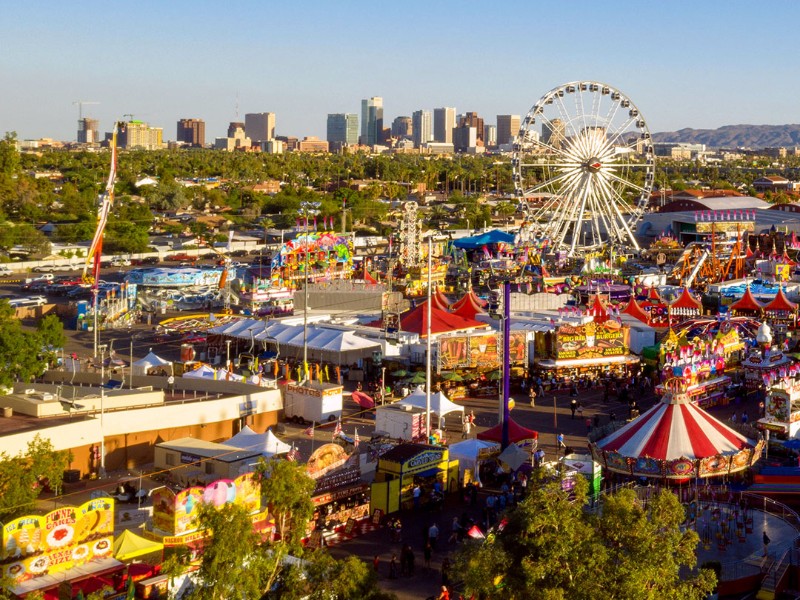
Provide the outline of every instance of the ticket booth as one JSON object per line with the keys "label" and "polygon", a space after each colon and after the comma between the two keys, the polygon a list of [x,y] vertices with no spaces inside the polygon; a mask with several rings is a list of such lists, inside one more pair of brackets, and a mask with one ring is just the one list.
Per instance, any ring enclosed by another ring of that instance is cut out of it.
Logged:
{"label": "ticket booth", "polygon": [[437,499],[436,490],[440,489],[442,494],[457,489],[458,483],[458,461],[449,461],[448,448],[441,446],[408,443],[399,445],[385,453],[379,458],[371,495],[371,512],[378,508],[386,514],[394,512],[400,509],[407,510],[413,508],[413,489],[418,484],[421,489],[420,504],[425,505]]}

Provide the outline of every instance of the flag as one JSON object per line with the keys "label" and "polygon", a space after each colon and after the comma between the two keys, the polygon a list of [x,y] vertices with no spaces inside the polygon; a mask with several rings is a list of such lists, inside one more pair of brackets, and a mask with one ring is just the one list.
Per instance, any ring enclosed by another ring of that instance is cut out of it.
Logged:
{"label": "flag", "polygon": [[312,422],[312,425],[304,431],[305,435],[313,437],[314,436],[314,432],[315,422]]}
{"label": "flag", "polygon": [[335,428],[333,432],[332,437],[334,439],[342,432],[341,421],[342,420],[338,420],[336,424]]}
{"label": "flag", "polygon": [[298,460],[299,456],[299,451],[293,446],[287,455],[287,460],[294,462]]}
{"label": "flag", "polygon": [[360,442],[360,440],[357,429],[356,428],[354,435],[354,449],[358,449]]}
{"label": "flag", "polygon": [[473,525],[467,532],[468,536],[474,539],[483,539],[486,537],[481,530],[476,526],[478,525]]}

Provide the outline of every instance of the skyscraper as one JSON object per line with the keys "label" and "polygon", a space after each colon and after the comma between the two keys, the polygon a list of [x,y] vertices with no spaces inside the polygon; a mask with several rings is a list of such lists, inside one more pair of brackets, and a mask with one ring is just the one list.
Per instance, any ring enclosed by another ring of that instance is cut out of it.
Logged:
{"label": "skyscraper", "polygon": [[420,148],[425,143],[431,141],[433,137],[432,130],[432,118],[431,111],[425,110],[419,110],[412,113],[412,139],[416,148]]}
{"label": "skyscraper", "polygon": [[458,125],[461,126],[473,127],[476,129],[477,139],[477,145],[484,145],[484,119],[480,117],[476,112],[468,112],[459,116]]}
{"label": "skyscraper", "polygon": [[566,132],[566,126],[562,120],[555,118],[548,122],[543,123],[542,128],[542,142],[550,145],[555,148],[561,148],[565,140]]}
{"label": "skyscraper", "polygon": [[433,114],[433,134],[435,142],[446,143],[452,143],[453,129],[456,124],[456,109],[453,107],[444,107],[434,109]]}
{"label": "skyscraper", "polygon": [[358,144],[358,115],[351,113],[336,113],[327,115],[327,136],[326,138],[329,143],[331,151],[337,151],[346,146],[352,146]]}
{"label": "skyscraper", "polygon": [[245,135],[251,139],[254,143],[257,142],[268,141],[275,138],[275,113],[267,112],[262,113],[251,113],[245,114]]}
{"label": "skyscraper", "polygon": [[361,111],[361,130],[360,143],[371,146],[379,143],[383,133],[383,101],[381,97],[370,97],[372,98],[362,100]]}
{"label": "skyscraper", "polygon": [[519,131],[521,120],[520,115],[497,115],[497,144],[500,146],[512,143]]}
{"label": "skyscraper", "polygon": [[494,125],[484,123],[484,143],[486,147],[495,147],[498,145],[497,140],[497,127]]}
{"label": "skyscraper", "polygon": [[79,126],[77,140],[80,143],[96,143],[100,141],[99,136],[99,120],[88,118],[82,118],[79,122]]}
{"label": "skyscraper", "polygon": [[163,146],[163,132],[162,128],[150,127],[148,124],[141,121],[130,121],[126,123],[124,128],[119,131],[117,138],[118,147],[126,149],[139,149],[150,150],[161,149]]}
{"label": "skyscraper", "polygon": [[398,116],[392,121],[391,134],[393,138],[400,139],[408,137],[411,137],[413,131],[412,122],[412,118],[407,116]]}
{"label": "skyscraper", "polygon": [[182,119],[177,122],[177,141],[196,147],[203,147],[205,144],[205,124],[203,120],[191,118],[189,119]]}

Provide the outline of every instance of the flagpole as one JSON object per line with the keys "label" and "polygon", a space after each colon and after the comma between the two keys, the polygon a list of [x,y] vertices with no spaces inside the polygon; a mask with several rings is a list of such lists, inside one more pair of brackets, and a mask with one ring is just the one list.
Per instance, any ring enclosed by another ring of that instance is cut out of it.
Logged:
{"label": "flagpole", "polygon": [[426,333],[427,333],[426,356],[426,444],[430,439],[430,429],[431,389],[431,364],[432,360],[431,356],[432,350],[431,336],[432,322],[432,238],[431,230],[429,231],[428,246],[428,266],[427,289],[427,314]]}

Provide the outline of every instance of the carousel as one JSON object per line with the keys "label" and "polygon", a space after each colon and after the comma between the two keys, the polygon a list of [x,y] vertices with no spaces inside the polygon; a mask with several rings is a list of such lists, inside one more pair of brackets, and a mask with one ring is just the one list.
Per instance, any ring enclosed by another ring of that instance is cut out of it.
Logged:
{"label": "carousel", "polygon": [[[677,481],[730,475],[748,468],[760,458],[764,440],[752,441],[713,417],[691,401],[682,380],[674,378],[667,382],[667,390],[660,402],[639,417],[601,438],[589,439],[593,458],[610,471],[626,475]],[[597,431],[601,436],[607,429]]]}

